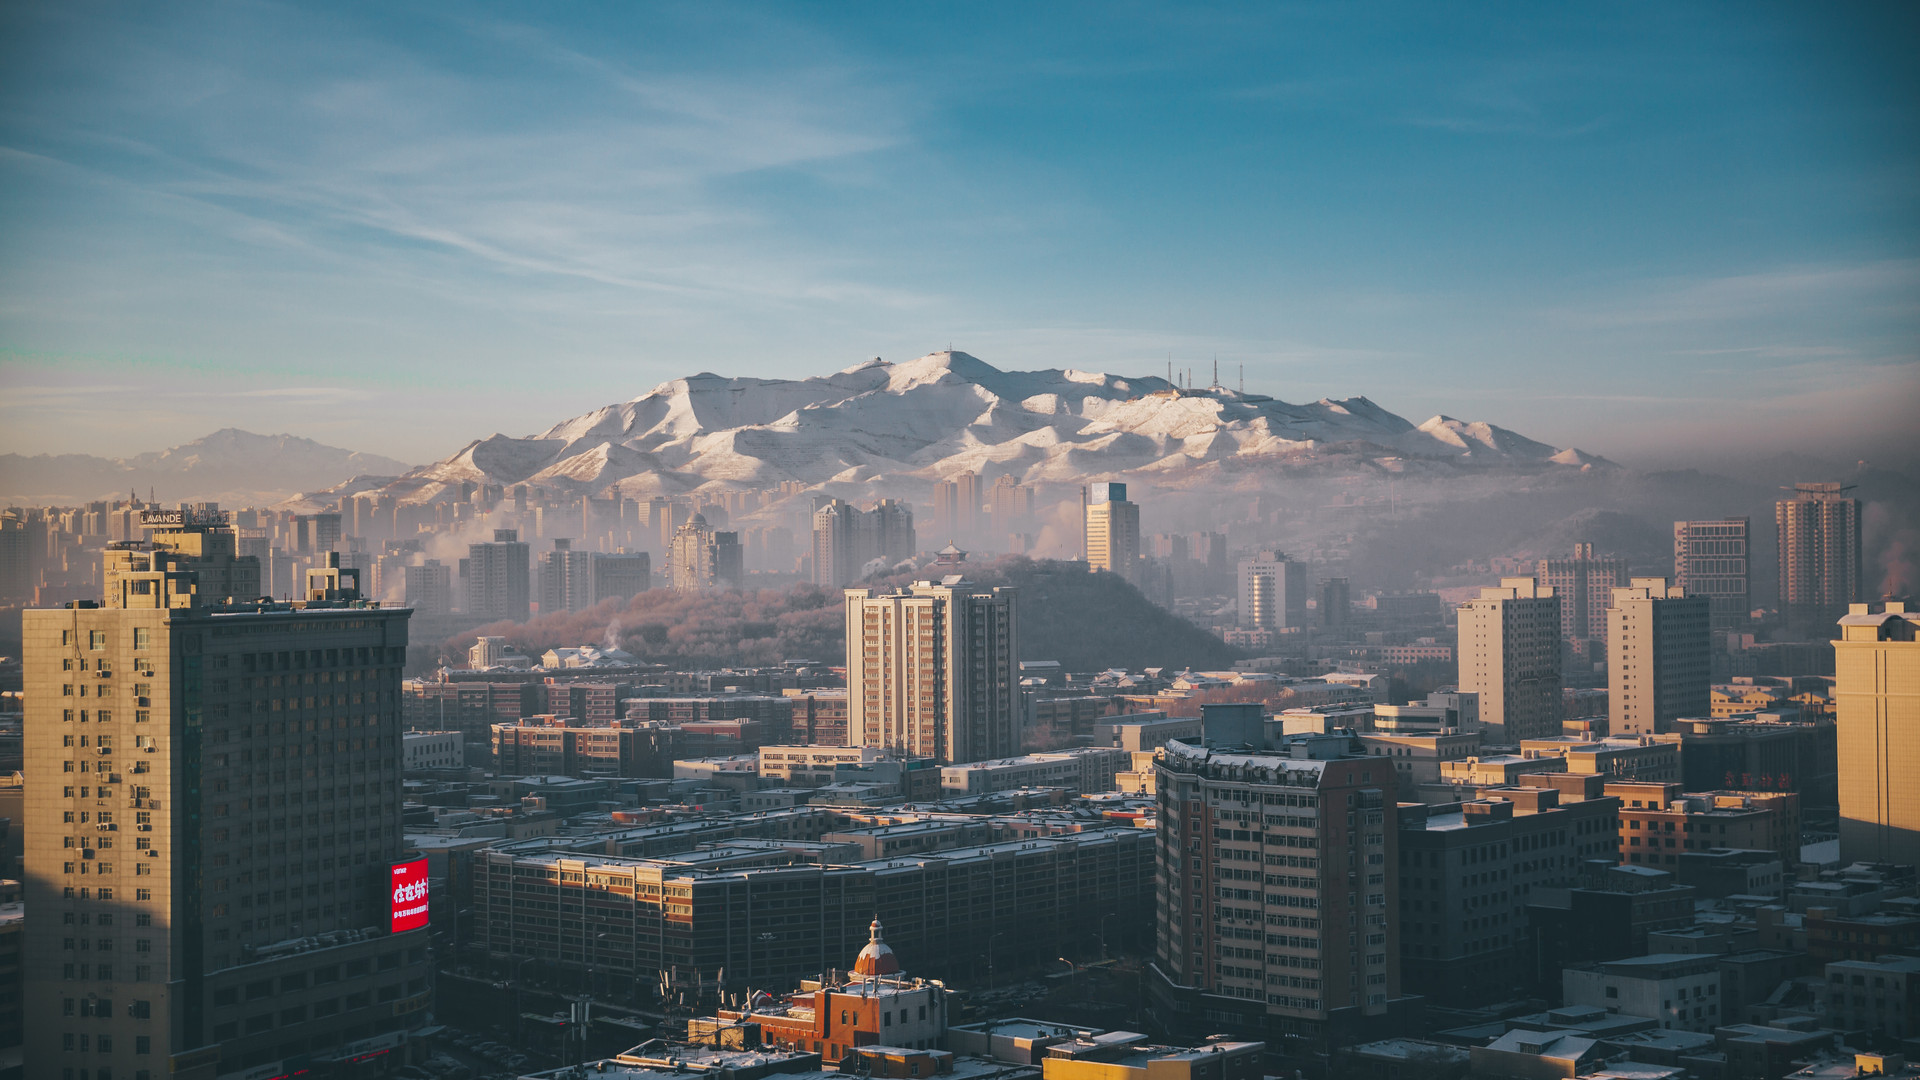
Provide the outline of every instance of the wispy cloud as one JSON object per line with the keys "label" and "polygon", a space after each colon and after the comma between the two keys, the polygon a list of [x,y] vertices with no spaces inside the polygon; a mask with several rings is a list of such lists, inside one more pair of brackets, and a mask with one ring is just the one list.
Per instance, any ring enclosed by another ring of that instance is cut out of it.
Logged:
{"label": "wispy cloud", "polygon": [[[1549,317],[1578,329],[1661,326],[1688,323],[1772,320],[1812,309],[1843,311],[1856,318],[1863,310],[1884,316],[1920,315],[1920,259],[1881,259],[1858,263],[1796,266],[1715,277],[1670,277],[1647,280],[1606,301],[1559,308],[1549,312]],[[1751,349],[1781,348],[1777,343]],[[1794,348],[1832,347],[1800,344]]]}

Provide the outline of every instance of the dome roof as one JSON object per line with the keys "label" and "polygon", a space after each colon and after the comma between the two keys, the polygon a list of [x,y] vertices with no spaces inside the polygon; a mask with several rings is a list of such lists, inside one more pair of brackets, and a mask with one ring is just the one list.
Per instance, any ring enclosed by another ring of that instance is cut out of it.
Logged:
{"label": "dome roof", "polygon": [[876,916],[870,927],[870,941],[859,953],[853,968],[853,974],[863,977],[886,976],[900,974],[902,968],[894,952],[883,940],[881,923]]}

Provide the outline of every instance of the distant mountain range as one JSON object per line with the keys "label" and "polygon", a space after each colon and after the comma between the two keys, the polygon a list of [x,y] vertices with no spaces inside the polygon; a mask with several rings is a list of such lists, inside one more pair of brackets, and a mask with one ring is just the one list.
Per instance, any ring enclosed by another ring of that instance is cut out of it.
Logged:
{"label": "distant mountain range", "polygon": [[24,456],[17,454],[0,455],[0,501],[39,504],[67,504],[126,496],[131,489],[144,499],[151,488],[162,501],[207,500],[259,505],[303,491],[334,486],[351,477],[392,478],[408,472],[412,466],[386,457],[352,451],[285,434],[264,435],[228,428],[174,448],[118,460],[82,454]]}
{"label": "distant mountain range", "polygon": [[1362,397],[1300,405],[1219,387],[1183,389],[1157,377],[1134,378],[1073,370],[1004,372],[964,352],[938,352],[901,364],[875,360],[823,377],[794,380],[725,377],[705,373],[664,383],[640,397],[561,422],[530,438],[493,435],[395,480],[386,490],[408,501],[433,501],[464,483],[533,484],[579,494],[601,492],[618,483],[626,495],[671,494],[714,482],[765,487],[789,480],[813,484],[944,478],[963,471],[1009,474],[1028,483],[1129,475],[1155,485],[1184,486],[1234,472],[1360,465],[1381,471],[1580,470],[1611,464],[1575,449],[1554,447],[1490,424],[1436,416],[1417,426]]}

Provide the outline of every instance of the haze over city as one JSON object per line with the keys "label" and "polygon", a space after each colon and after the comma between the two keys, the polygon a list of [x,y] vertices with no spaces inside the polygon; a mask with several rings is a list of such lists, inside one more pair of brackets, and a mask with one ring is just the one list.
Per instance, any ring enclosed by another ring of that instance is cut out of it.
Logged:
{"label": "haze over city", "polygon": [[0,1080],[1484,1080],[1920,1080],[1920,378],[1920,17],[1911,5],[1436,5],[321,4],[256,1],[172,6],[13,4],[0,11]]}

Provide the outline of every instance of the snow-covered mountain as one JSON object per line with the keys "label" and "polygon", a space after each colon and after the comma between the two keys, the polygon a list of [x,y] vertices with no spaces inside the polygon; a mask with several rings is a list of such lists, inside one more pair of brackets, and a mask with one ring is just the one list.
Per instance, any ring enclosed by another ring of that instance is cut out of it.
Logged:
{"label": "snow-covered mountain", "polygon": [[627,496],[684,491],[710,483],[767,487],[781,481],[862,483],[907,478],[940,479],[962,471],[1009,473],[1029,484],[1125,474],[1175,486],[1221,472],[1330,464],[1363,464],[1384,470],[1588,467],[1606,462],[1573,449],[1559,449],[1489,424],[1437,416],[1417,426],[1362,397],[1300,405],[1222,388],[1181,389],[1157,377],[1132,378],[1076,370],[1002,371],[964,352],[937,352],[903,364],[874,360],[824,377],[797,380],[728,378],[708,373],[672,380],[630,401],[609,405],[522,439],[496,434],[396,481],[387,489],[411,501],[431,500],[463,482],[552,486],[576,493],[599,493],[617,482]]}
{"label": "snow-covered mountain", "polygon": [[144,498],[151,487],[162,500],[201,499],[245,503],[269,502],[298,491],[332,485],[352,476],[394,478],[412,467],[390,458],[334,447],[287,434],[263,435],[229,428],[169,449],[117,460],[88,455],[0,455],[0,496],[38,504],[72,503],[126,495],[133,488]]}

